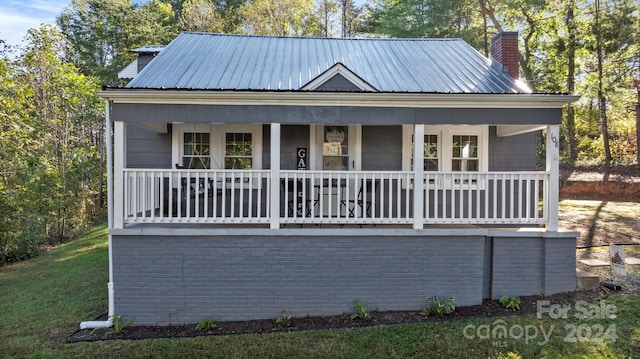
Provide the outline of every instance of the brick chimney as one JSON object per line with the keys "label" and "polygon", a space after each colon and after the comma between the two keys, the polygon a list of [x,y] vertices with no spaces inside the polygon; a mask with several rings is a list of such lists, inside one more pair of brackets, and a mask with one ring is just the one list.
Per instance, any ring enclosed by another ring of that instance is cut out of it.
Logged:
{"label": "brick chimney", "polygon": [[491,57],[506,67],[507,67],[509,75],[515,79],[519,79],[519,63],[518,40],[518,32],[503,32],[498,34],[492,39],[491,50]]}

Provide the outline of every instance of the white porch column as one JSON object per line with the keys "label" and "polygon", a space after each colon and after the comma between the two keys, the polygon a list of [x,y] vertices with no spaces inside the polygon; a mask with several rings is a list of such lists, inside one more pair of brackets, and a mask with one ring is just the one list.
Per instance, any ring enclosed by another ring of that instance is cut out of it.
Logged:
{"label": "white porch column", "polygon": [[413,208],[414,218],[413,229],[423,229],[424,223],[424,159],[424,124],[415,124],[414,127],[413,167],[414,173],[413,193],[414,204]]}
{"label": "white porch column", "polygon": [[114,148],[113,153],[114,180],[113,217],[113,228],[123,228],[124,218],[124,179],[123,170],[126,166],[126,124],[122,121],[114,121]]}
{"label": "white porch column", "polygon": [[559,125],[553,125],[546,128],[546,171],[549,176],[548,188],[547,191],[548,195],[547,202],[548,216],[546,228],[550,231],[558,231],[559,192]]}
{"label": "white porch column", "polygon": [[281,127],[281,123],[271,123],[270,136],[270,198],[269,202],[270,208],[270,229],[279,229],[280,225],[280,167]]}

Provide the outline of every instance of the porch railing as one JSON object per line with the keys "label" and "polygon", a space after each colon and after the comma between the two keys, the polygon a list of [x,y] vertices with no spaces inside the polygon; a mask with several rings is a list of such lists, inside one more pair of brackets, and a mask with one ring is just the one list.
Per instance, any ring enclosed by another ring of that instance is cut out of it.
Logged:
{"label": "porch railing", "polygon": [[[416,202],[413,172],[397,171],[279,171],[279,178],[271,179],[271,170],[166,170],[124,169],[123,174],[123,223],[218,223],[222,224],[243,223],[273,223],[272,215],[282,224],[370,224],[414,224],[414,203],[423,203],[422,216],[423,224],[545,224],[548,218],[548,195],[549,175],[544,172],[425,172],[421,201]],[[280,213],[270,213],[273,193],[278,193]],[[277,186],[278,191],[272,191],[272,186]]]}

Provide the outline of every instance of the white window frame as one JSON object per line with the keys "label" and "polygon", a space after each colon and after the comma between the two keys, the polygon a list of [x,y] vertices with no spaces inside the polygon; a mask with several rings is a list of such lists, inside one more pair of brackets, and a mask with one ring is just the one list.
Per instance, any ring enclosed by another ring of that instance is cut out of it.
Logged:
{"label": "white window frame", "polygon": [[[438,160],[439,172],[452,172],[453,146],[453,136],[458,135],[465,135],[478,136],[478,173],[488,172],[489,152],[489,147],[488,143],[489,137],[489,126],[485,125],[424,125],[424,135],[438,135],[438,145],[439,155]],[[402,167],[403,171],[412,171],[411,162],[413,155],[413,143],[414,125],[403,125],[403,158]],[[448,183],[446,188],[451,188],[454,184]],[[430,188],[434,188],[434,183],[429,183]],[[438,184],[441,186],[446,184]]]}
{"label": "white window frame", "polygon": [[[178,164],[183,165],[180,161],[183,156],[184,146],[184,133],[195,132],[209,133],[210,143],[210,170],[224,170],[224,164],[226,140],[226,134],[231,132],[238,133],[251,133],[252,141],[252,169],[262,169],[262,154],[263,150],[262,135],[262,124],[174,124],[172,134],[172,165]],[[261,181],[256,180],[252,182],[252,186],[258,185]]]}

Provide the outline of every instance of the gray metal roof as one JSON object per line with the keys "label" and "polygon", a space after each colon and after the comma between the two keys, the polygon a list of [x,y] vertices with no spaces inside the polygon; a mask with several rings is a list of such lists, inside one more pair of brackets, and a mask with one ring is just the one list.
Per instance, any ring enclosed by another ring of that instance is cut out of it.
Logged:
{"label": "gray metal roof", "polygon": [[158,54],[126,87],[132,88],[220,90],[245,90],[294,91],[298,90],[336,64],[340,63],[380,92],[447,93],[531,93],[529,89],[502,71],[502,66],[486,58],[461,39],[361,39],[268,37],[184,32],[177,37]]}

